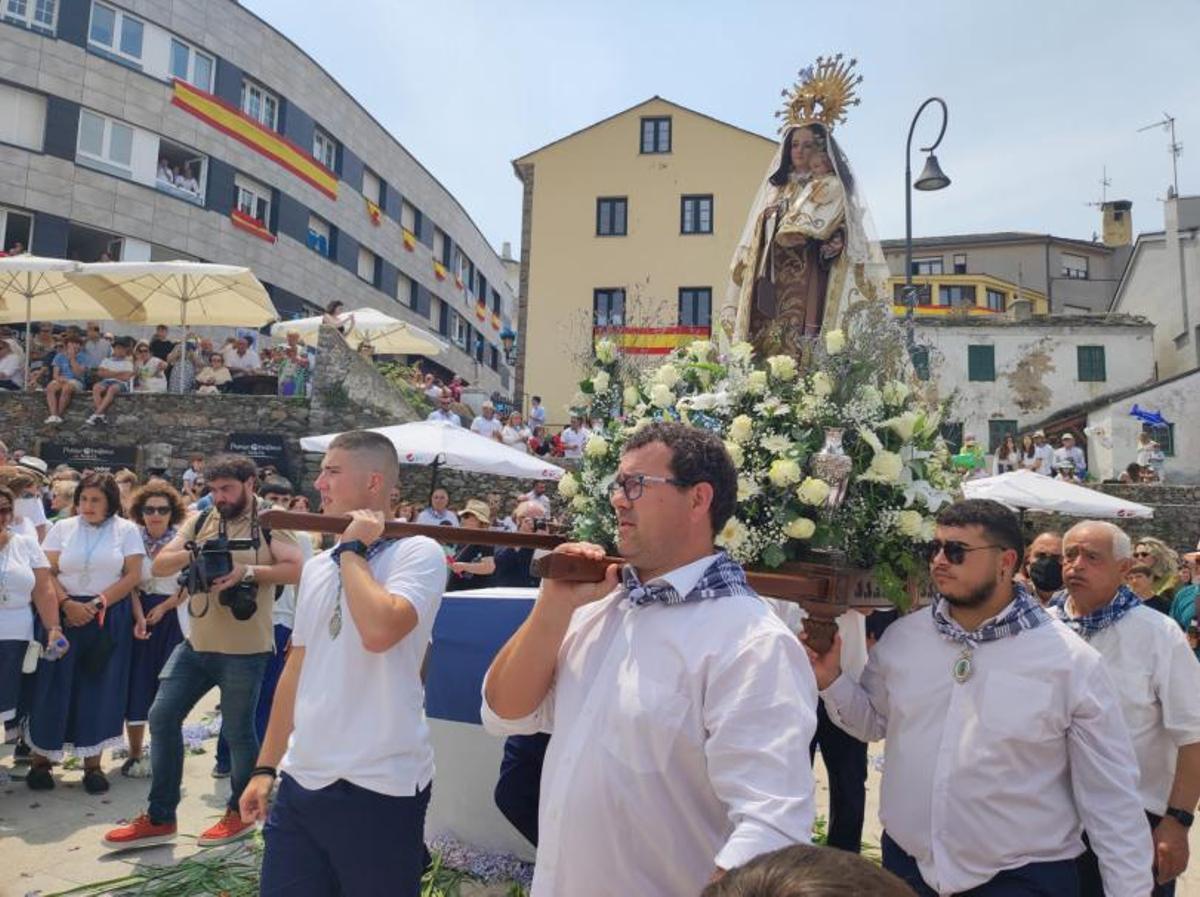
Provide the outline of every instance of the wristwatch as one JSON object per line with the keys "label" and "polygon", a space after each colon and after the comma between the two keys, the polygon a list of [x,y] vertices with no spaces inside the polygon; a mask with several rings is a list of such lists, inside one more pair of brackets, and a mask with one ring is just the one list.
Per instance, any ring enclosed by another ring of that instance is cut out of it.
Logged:
{"label": "wristwatch", "polygon": [[340,564],[340,558],[343,553],[350,552],[365,558],[367,554],[368,546],[360,540],[355,539],[339,543],[331,552],[331,556],[336,563]]}
{"label": "wristwatch", "polygon": [[1190,828],[1194,821],[1194,814],[1178,808],[1168,807],[1163,815],[1174,819],[1186,828]]}

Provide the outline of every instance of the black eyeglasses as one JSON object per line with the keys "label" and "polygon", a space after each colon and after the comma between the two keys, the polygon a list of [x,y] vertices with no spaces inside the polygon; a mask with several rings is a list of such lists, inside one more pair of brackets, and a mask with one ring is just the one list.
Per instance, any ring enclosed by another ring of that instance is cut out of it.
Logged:
{"label": "black eyeglasses", "polygon": [[947,561],[954,565],[959,565],[963,563],[968,552],[986,549],[999,549],[1003,550],[1004,546],[994,545],[970,546],[964,543],[956,541],[949,541],[933,540],[924,544],[921,550],[925,560],[929,563],[933,563],[939,554],[944,552]]}
{"label": "black eyeglasses", "polygon": [[628,501],[636,501],[642,496],[646,483],[654,483],[669,484],[682,487],[688,485],[675,478],[641,474],[615,478],[609,485],[607,491],[610,498],[619,490],[623,492]]}
{"label": "black eyeglasses", "polygon": [[143,507],[142,511],[143,515],[169,515],[172,509],[168,506],[150,506],[148,505]]}

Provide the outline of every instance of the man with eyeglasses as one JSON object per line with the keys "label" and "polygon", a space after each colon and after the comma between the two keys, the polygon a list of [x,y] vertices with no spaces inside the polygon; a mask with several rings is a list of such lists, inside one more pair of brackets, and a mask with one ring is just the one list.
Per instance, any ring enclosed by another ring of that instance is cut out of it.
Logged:
{"label": "man with eyeglasses", "polygon": [[859,684],[840,672],[840,640],[824,655],[809,654],[827,710],[833,721],[861,740],[887,739],[880,806],[883,866],[905,880],[920,897],[968,893],[973,897],[1075,895],[1083,829],[1091,835],[1108,895],[1147,895],[1151,889],[1149,833],[1140,821],[1133,747],[1117,711],[1118,701],[1099,654],[1057,622],[1013,576],[1022,558],[1021,528],[1015,513],[995,501],[966,499],[942,510],[927,556],[937,595],[931,610],[908,614],[889,627],[871,652]]}
{"label": "man with eyeglasses", "polygon": [[[500,736],[552,731],[541,780],[537,854],[531,897],[638,895],[693,897],[712,878],[759,855],[811,837],[814,785],[806,751],[815,729],[815,687],[799,641],[750,588],[739,565],[714,546],[714,538],[734,512],[737,473],[718,435],[679,423],[654,423],[635,433],[624,447],[610,501],[616,517],[618,546],[627,563],[609,565],[602,583],[576,583],[544,579],[533,611],[493,662],[485,678],[481,714],[487,730]],[[601,561],[601,547],[574,543],[554,550]]]}
{"label": "man with eyeglasses", "polygon": [[[1152,833],[1155,886],[1152,897],[1169,897],[1175,893],[1174,880],[1186,869],[1189,857],[1188,834],[1200,796],[1200,669],[1184,635],[1174,621],[1146,606],[1124,581],[1133,563],[1130,537],[1114,524],[1104,521],[1086,521],[1071,528],[1064,536],[1064,576],[1066,591],[1055,604],[1055,613],[1099,654],[1118,691],[1120,711],[1132,738],[1138,773],[1138,805],[1128,811],[1127,820]],[[1099,879],[1096,857],[1090,850],[1079,858],[1081,897],[1099,897],[1112,891]],[[1086,826],[1093,851],[1096,842],[1090,823]]]}

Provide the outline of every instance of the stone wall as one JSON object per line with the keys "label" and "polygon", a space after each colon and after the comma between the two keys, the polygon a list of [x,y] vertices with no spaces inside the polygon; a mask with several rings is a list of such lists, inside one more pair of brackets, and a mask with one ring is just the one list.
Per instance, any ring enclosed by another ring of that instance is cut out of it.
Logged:
{"label": "stone wall", "polygon": [[[1195,551],[1200,537],[1200,486],[1102,484],[1099,489],[1107,494],[1155,507],[1155,516],[1151,519],[1132,519],[1116,521],[1131,537],[1156,536],[1179,551]],[[1047,529],[1063,532],[1081,519],[1052,514],[1030,513],[1025,516],[1035,532]]]}

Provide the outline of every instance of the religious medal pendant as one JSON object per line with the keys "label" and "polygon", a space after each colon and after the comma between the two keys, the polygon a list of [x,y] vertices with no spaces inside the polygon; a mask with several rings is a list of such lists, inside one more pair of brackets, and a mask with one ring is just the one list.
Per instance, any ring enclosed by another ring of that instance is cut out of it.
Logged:
{"label": "religious medal pendant", "polygon": [[964,647],[958,656],[952,668],[954,680],[960,684],[966,682],[971,676],[973,671],[972,662],[972,649],[969,645]]}
{"label": "religious medal pendant", "polygon": [[337,602],[329,624],[329,629],[331,640],[336,640],[340,633],[342,626],[342,611],[340,599]]}

